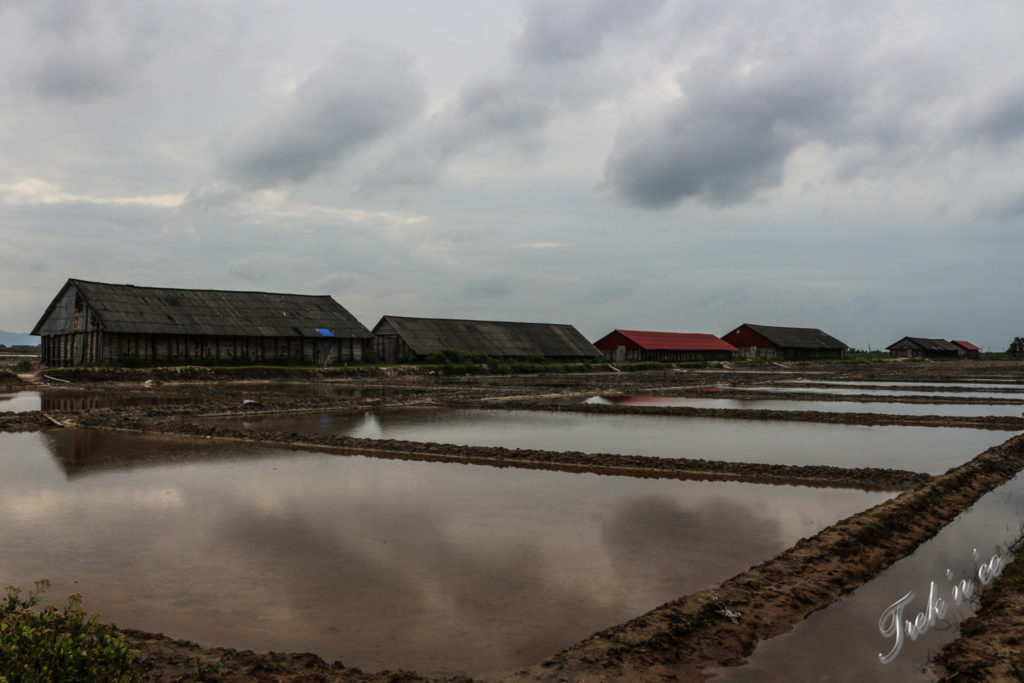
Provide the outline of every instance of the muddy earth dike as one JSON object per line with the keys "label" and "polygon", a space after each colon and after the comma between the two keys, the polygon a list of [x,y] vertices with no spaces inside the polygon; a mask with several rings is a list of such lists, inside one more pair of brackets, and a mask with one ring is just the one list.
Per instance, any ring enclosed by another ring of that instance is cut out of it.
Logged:
{"label": "muddy earth dike", "polygon": [[978,613],[960,624],[960,638],[945,645],[936,660],[940,681],[1021,681],[1024,677],[1024,555],[1021,551],[1024,544],[1023,538],[1010,551],[1016,554],[994,583],[982,593]]}

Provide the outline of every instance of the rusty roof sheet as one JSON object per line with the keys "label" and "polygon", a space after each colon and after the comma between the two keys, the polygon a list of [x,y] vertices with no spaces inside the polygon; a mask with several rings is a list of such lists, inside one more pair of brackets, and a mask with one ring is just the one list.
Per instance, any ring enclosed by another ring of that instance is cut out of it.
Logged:
{"label": "rusty roof sheet", "polygon": [[74,287],[90,306],[105,331],[123,333],[156,334],[188,334],[214,336],[285,337],[323,337],[316,329],[328,329],[335,337],[352,338],[369,338],[373,335],[348,311],[328,295],[306,295],[260,292],[144,287],[69,279],[37,325],[37,330],[67,288]]}
{"label": "rusty roof sheet", "polygon": [[972,343],[962,340],[952,340],[953,344],[963,349],[970,351],[981,351],[980,347],[977,346]]}
{"label": "rusty roof sheet", "polygon": [[375,332],[385,325],[390,327],[416,355],[423,356],[449,349],[498,357],[542,356],[549,357],[596,357],[600,353],[572,325],[563,324],[491,321],[410,317],[385,315],[374,329]]}
{"label": "rusty roof sheet", "polygon": [[714,351],[736,351],[736,347],[712,334],[702,333],[688,333],[630,330],[617,329],[611,334],[618,333],[638,344],[643,350]]}

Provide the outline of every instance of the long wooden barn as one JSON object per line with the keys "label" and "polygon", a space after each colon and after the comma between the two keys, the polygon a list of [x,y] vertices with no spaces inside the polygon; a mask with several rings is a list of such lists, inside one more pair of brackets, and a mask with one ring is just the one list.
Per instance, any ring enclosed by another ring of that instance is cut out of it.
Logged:
{"label": "long wooden barn", "polygon": [[143,287],[69,279],[48,307],[31,333],[42,337],[42,362],[49,366],[67,366],[98,363],[119,364],[133,363],[248,362],[289,362],[324,364],[361,360],[373,334],[332,297],[259,292]]}
{"label": "long wooden barn", "polygon": [[722,361],[731,359],[737,351],[735,347],[711,334],[701,333],[684,333],[617,329],[594,342],[594,346],[603,352],[606,360],[618,362],[633,361]]}
{"label": "long wooden barn", "polygon": [[744,323],[721,338],[736,347],[740,356],[748,358],[770,358],[784,360],[809,360],[840,359],[844,357],[847,345],[819,329],[756,325]]}
{"label": "long wooden barn", "polygon": [[909,337],[902,338],[887,347],[892,357],[903,357],[952,358],[961,355],[961,348],[954,343],[941,339]]}
{"label": "long wooden barn", "polygon": [[385,362],[396,362],[418,360],[446,349],[456,349],[466,353],[508,358],[535,356],[560,359],[590,359],[600,356],[599,352],[572,325],[562,324],[489,321],[391,316],[386,314],[373,329],[375,353]]}

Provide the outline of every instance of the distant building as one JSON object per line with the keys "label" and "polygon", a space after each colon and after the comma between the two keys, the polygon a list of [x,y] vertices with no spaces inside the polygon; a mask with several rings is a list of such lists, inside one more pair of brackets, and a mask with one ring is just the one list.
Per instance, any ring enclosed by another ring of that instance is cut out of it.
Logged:
{"label": "distant building", "polygon": [[842,359],[847,348],[846,344],[818,329],[743,324],[730,332],[722,336],[723,340],[736,347],[739,355],[746,358],[770,358],[782,360],[809,360]]}
{"label": "distant building", "polygon": [[913,337],[905,337],[888,346],[887,349],[893,357],[951,358],[960,355],[961,348],[950,342],[942,339],[919,338]]}
{"label": "distant building", "polygon": [[599,352],[572,325],[564,324],[488,321],[391,316],[385,315],[373,329],[375,351],[378,357],[387,362],[420,360],[429,355],[448,349],[456,349],[469,354],[479,354],[502,358],[534,356],[561,359],[591,359],[599,356]]}
{"label": "distant building", "polygon": [[593,343],[604,355],[606,360],[615,362],[636,361],[660,361],[664,362],[687,361],[716,361],[729,360],[737,351],[734,346],[711,334],[627,330],[617,329]]}
{"label": "distant building", "polygon": [[961,357],[973,358],[976,359],[980,358],[981,348],[967,341],[961,340],[952,340],[952,344],[958,347],[958,352]]}
{"label": "distant building", "polygon": [[332,297],[258,292],[140,287],[69,279],[48,307],[31,333],[42,337],[42,362],[52,367],[99,363],[181,363],[211,361],[270,362],[279,361],[325,364],[361,359],[372,334]]}

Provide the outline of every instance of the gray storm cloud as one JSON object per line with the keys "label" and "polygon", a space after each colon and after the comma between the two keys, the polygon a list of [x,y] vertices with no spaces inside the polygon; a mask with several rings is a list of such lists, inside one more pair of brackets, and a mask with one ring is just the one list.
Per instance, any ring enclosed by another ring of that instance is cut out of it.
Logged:
{"label": "gray storm cloud", "polygon": [[366,48],[359,50],[349,50],[333,63],[316,72],[295,89],[289,105],[284,113],[243,136],[226,156],[222,168],[231,180],[248,187],[261,188],[288,182],[302,182],[372,142],[402,127],[420,113],[425,99],[423,88],[413,73],[409,61],[401,58],[380,55]]}
{"label": "gray storm cloud", "polygon": [[628,84],[595,59],[610,36],[630,32],[650,20],[665,4],[665,0],[638,0],[632,3],[613,0],[568,0],[564,2],[535,2],[530,5],[522,33],[512,45],[512,61],[505,73],[466,84],[454,100],[438,113],[423,122],[411,137],[401,143],[392,157],[380,170],[374,181],[383,184],[396,183],[427,184],[437,180],[451,159],[482,144],[499,140],[521,151],[532,151],[541,146],[540,133],[554,117],[568,112],[585,110]]}

